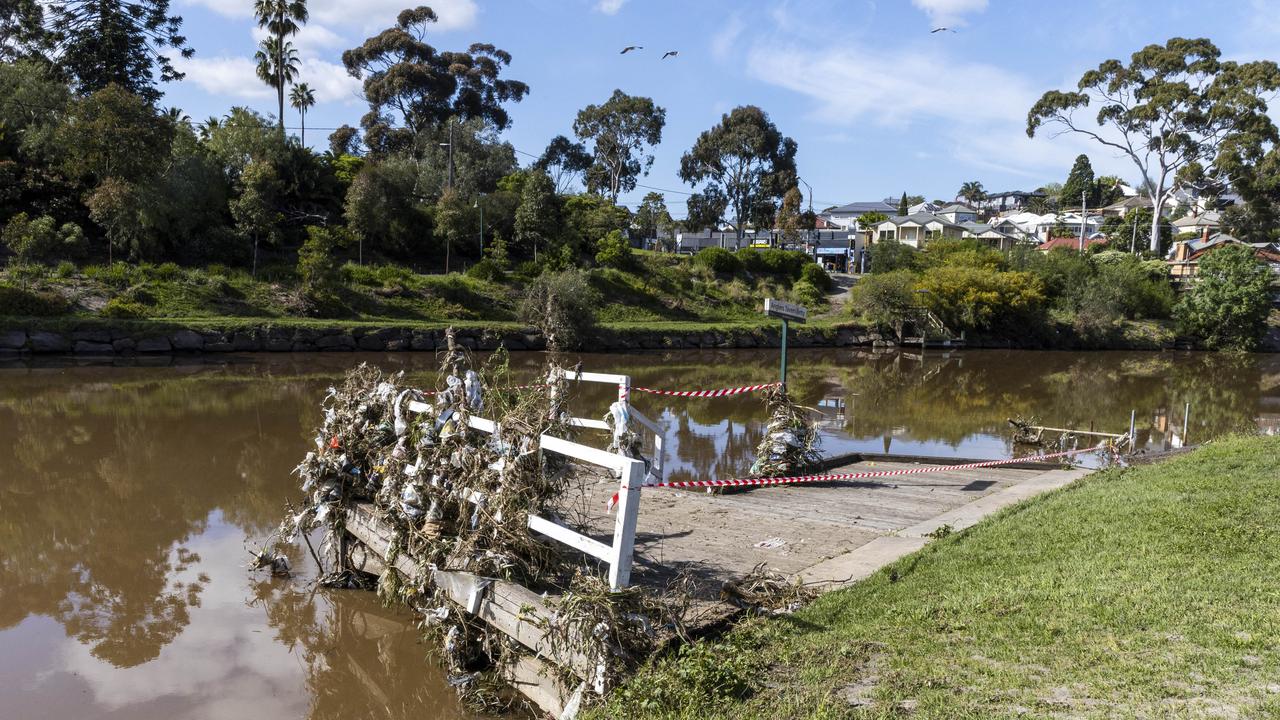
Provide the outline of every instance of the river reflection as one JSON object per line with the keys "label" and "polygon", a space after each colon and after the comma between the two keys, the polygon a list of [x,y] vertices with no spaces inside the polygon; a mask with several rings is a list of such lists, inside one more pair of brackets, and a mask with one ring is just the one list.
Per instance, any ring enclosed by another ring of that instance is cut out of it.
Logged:
{"label": "river reflection", "polygon": [[[406,372],[418,385],[434,384],[434,358],[429,355],[347,355],[267,356],[155,367],[79,366],[70,361],[0,368],[0,575],[0,697],[6,718],[474,717],[459,707],[407,618],[359,592],[312,592],[305,583],[252,577],[245,571],[246,541],[269,534],[296,490],[289,473],[307,447],[325,388],[361,359]],[[1181,445],[1184,403],[1192,405],[1188,434],[1192,443],[1244,428],[1280,429],[1280,357],[1179,354],[977,352],[879,355],[824,350],[794,352],[790,386],[801,403],[821,410],[825,452],[887,451],[947,457],[1004,457],[1011,452],[1006,418],[1019,415],[1055,425],[1124,432],[1135,409],[1141,446],[1152,450]],[[635,406],[666,424],[669,476],[676,479],[731,477],[747,472],[761,432],[762,406],[758,396],[691,400],[635,393]],[[586,369],[633,375],[636,385],[675,389],[712,388],[769,381],[776,375],[776,351],[584,356]],[[572,405],[579,415],[602,416],[614,389],[583,384]],[[544,360],[539,354],[518,354],[509,361],[517,380],[533,379]]]}

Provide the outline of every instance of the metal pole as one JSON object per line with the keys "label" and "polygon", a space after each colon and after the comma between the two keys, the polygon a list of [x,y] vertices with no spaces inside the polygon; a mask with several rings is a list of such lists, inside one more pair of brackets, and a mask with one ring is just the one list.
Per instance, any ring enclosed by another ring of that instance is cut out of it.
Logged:
{"label": "metal pole", "polygon": [[1191,403],[1187,402],[1185,405],[1184,414],[1184,419],[1182,433],[1182,444],[1185,448],[1187,444],[1187,437],[1189,422],[1189,415]]}
{"label": "metal pole", "polygon": [[1135,215],[1132,226],[1131,241],[1131,254],[1136,255],[1136,228],[1138,219]]}
{"label": "metal pole", "polygon": [[479,209],[480,229],[479,242],[480,258],[483,259],[484,245],[484,221],[483,206],[477,199],[477,204]]}
{"label": "metal pole", "polygon": [[453,120],[450,118],[449,127],[448,156],[448,185],[451,190],[454,186],[454,170],[453,153],[454,149],[453,130]]}
{"label": "metal pole", "polygon": [[1135,448],[1136,416],[1136,410],[1131,410],[1131,417],[1129,431],[1130,452],[1132,453]]}
{"label": "metal pole", "polygon": [[1082,203],[1080,225],[1079,249],[1082,254],[1085,249],[1085,229],[1087,214],[1086,216],[1087,192],[1082,190]]}
{"label": "metal pole", "polygon": [[781,348],[781,358],[780,377],[781,383],[785,386],[787,378],[787,344],[789,324],[787,319],[783,318],[782,323]]}

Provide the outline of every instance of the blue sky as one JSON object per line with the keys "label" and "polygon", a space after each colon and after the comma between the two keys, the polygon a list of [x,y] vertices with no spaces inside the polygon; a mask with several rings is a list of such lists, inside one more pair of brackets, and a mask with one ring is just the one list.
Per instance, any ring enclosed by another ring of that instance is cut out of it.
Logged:
{"label": "blue sky", "polygon": [[[1279,57],[1280,1],[1197,2],[1168,0],[1042,2],[1038,0],[762,0],[427,0],[442,18],[428,39],[439,49],[463,49],[472,42],[490,42],[513,53],[509,76],[529,83],[532,93],[510,109],[514,122],[505,137],[521,152],[537,154],[555,134],[569,134],[578,108],[605,100],[614,89],[651,97],[667,110],[667,124],[655,164],[641,184],[665,190],[674,215],[683,216],[682,197],[692,190],[676,177],[680,154],[734,105],[757,104],[766,110],[781,130],[799,143],[799,175],[810,184],[815,208],[908,193],[950,198],[965,180],[979,179],[988,190],[1030,189],[1065,178],[1075,154],[1087,151],[1098,171],[1136,178],[1126,161],[1078,138],[1025,138],[1025,112],[1044,90],[1071,87],[1083,71],[1109,57],[1125,57],[1141,46],[1180,35],[1211,38],[1231,60]],[[251,59],[257,39],[249,0],[172,0],[197,55],[180,63],[188,79],[166,86],[166,104],[179,106],[197,121],[241,104],[274,114],[275,93],[254,77]],[[407,0],[310,0],[311,21],[295,41],[302,53],[302,79],[318,89],[319,103],[308,115],[308,145],[325,148],[329,128],[357,121],[365,110],[357,82],[341,69],[340,53],[390,25]],[[634,207],[648,189],[640,188],[621,199]],[[625,45],[644,45],[643,51],[619,55]],[[659,60],[666,50],[679,50],[677,59]],[[929,33],[941,24],[957,32]]]}

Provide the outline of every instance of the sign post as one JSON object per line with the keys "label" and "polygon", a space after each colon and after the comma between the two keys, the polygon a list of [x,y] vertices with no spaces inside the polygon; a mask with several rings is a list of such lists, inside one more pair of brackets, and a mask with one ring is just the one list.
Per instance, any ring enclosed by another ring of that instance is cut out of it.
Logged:
{"label": "sign post", "polygon": [[773,299],[767,298],[764,305],[764,313],[770,317],[776,317],[782,320],[782,330],[780,347],[781,351],[780,380],[785,387],[787,376],[787,346],[789,322],[793,321],[803,323],[807,321],[807,309],[802,306]]}

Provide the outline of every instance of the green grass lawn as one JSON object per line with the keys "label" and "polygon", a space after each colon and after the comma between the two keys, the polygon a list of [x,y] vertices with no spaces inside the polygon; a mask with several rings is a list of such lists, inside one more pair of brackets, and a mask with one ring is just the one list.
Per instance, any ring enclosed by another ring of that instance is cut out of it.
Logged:
{"label": "green grass lawn", "polygon": [[588,717],[775,718],[993,718],[1121,718],[1280,717],[1280,438],[1234,437],[1159,464],[1099,472],[1065,489],[1007,510],[962,533],[939,540],[855,586],[826,595],[793,616],[750,620],[716,641],[698,642],[649,666]]}

